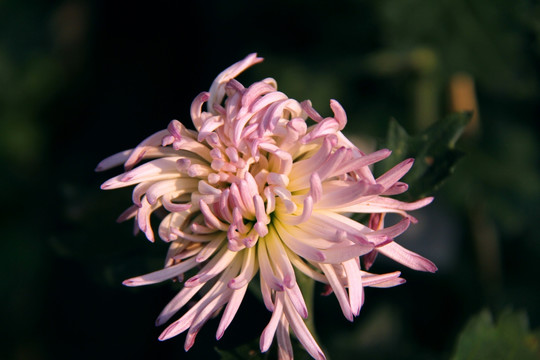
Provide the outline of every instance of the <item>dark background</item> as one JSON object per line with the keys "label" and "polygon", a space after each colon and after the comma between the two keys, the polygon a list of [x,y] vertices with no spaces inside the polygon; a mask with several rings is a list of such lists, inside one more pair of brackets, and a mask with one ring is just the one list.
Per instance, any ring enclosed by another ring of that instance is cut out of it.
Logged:
{"label": "dark background", "polygon": [[401,270],[408,283],[394,289],[369,289],[362,313],[352,325],[342,317],[335,297],[316,297],[315,318],[322,345],[335,360],[370,356],[375,359],[444,359],[452,355],[458,334],[471,316],[486,308],[496,316],[506,308],[525,312],[532,329],[540,328],[540,309],[538,212],[540,195],[538,119],[540,115],[540,7],[536,1],[469,0],[285,1],[158,1],[141,3],[112,1],[26,1],[0,0],[0,159],[3,206],[0,248],[0,359],[219,358],[213,348],[229,349],[258,337],[270,315],[256,299],[249,297],[223,339],[215,342],[216,320],[206,325],[190,353],[183,353],[183,334],[162,344],[156,340],[163,328],[154,328],[153,320],[179,288],[174,283],[141,288],[123,288],[121,280],[159,268],[166,248],[163,243],[150,244],[142,235],[132,237],[132,223],[117,224],[114,220],[130,203],[130,189],[102,192],[99,185],[120,170],[94,174],[94,166],[106,156],[131,147],[150,134],[164,128],[174,117],[188,124],[191,99],[208,88],[217,73],[254,51],[266,60],[239,77],[245,84],[272,76],[287,95],[298,100],[311,99],[321,114],[329,115],[329,98],[338,99],[350,117],[346,130],[370,144],[384,136],[391,116],[395,118],[413,135],[450,113],[449,86],[455,74],[465,72],[475,81],[479,117],[457,145],[467,154],[428,208],[414,213],[421,221],[398,241],[433,260],[440,268],[436,274],[417,273],[392,262],[376,262],[373,272]]}

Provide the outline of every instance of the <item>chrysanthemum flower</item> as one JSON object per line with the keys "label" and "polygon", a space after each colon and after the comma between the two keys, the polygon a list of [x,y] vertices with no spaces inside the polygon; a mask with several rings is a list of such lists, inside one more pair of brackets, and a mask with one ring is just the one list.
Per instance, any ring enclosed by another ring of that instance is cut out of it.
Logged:
{"label": "chrysanthemum flower", "polygon": [[[434,272],[436,268],[432,262],[398,245],[393,239],[403,233],[415,219],[406,212],[430,204],[432,197],[407,204],[388,197],[408,190],[406,185],[398,180],[412,167],[413,159],[406,160],[379,177],[374,177],[369,166],[388,157],[391,151],[384,149],[365,155],[340,132],[346,125],[346,112],[336,100],[329,101],[333,116],[324,118],[316,112],[308,100],[300,103],[278,91],[275,80],[267,78],[246,88],[235,79],[238,73],[263,60],[252,54],[222,72],[214,81],[209,92],[202,92],[192,103],[191,116],[195,132],[174,119],[166,129],[153,134],[133,149],[121,152],[102,161],[96,170],[105,170],[123,163],[126,171],[104,183],[101,189],[112,189],[134,185],[132,206],[120,216],[120,220],[135,218],[135,225],[153,242],[155,236],[150,221],[151,214],[162,207],[167,213],[159,225],[158,236],[170,246],[163,269],[124,281],[127,286],[147,285],[170,279],[184,280],[182,289],[167,305],[157,319],[157,325],[164,324],[194,298],[199,299],[181,317],[169,325],[159,337],[164,340],[186,331],[185,350],[191,348],[200,329],[218,310],[225,308],[215,336],[221,338],[240,306],[249,283],[258,275],[263,301],[272,316],[260,338],[260,350],[266,352],[276,336],[280,359],[293,358],[289,333],[290,329],[313,358],[324,359],[324,354],[304,323],[309,314],[295,275],[296,270],[326,285],[334,293],[345,317],[349,320],[358,315],[364,301],[364,286],[389,287],[404,283],[398,271],[380,275],[365,272],[379,252],[412,269]],[[385,213],[399,213],[403,219],[393,226],[383,227]],[[370,220],[367,226],[351,219],[353,213],[370,214]],[[364,257],[364,270],[359,258]]]}

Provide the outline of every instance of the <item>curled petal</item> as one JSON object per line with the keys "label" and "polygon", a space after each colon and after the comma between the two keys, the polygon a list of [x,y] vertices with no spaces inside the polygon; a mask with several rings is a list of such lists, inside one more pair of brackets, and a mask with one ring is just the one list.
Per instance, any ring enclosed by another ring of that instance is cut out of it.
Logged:
{"label": "curled petal", "polygon": [[163,137],[168,135],[168,130],[162,130],[152,135],[143,141],[131,152],[129,156],[126,160],[124,164],[125,169],[128,170],[132,169],[144,156],[147,151],[157,146],[161,145],[161,141]]}
{"label": "curled petal", "polygon": [[246,69],[251,66],[262,61],[262,58],[257,57],[256,53],[254,53],[249,55],[244,59],[234,64],[219,74],[213,83],[210,89],[210,97],[208,100],[207,106],[210,112],[213,112],[213,104],[220,104],[225,94],[225,84],[230,80],[234,78]]}
{"label": "curled petal", "polygon": [[334,113],[334,117],[336,121],[337,121],[339,126],[338,130],[343,130],[347,122],[347,117],[345,111],[341,105],[337,101],[332,99],[331,101],[330,99],[330,106],[332,110]]}

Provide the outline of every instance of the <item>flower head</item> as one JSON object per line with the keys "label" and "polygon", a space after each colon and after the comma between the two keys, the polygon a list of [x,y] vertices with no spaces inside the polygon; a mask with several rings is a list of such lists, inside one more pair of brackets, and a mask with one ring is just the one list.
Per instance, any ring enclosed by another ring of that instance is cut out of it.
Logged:
{"label": "flower head", "polygon": [[[135,218],[136,225],[151,242],[155,237],[150,221],[151,214],[162,207],[167,213],[159,225],[158,236],[170,245],[163,270],[125,280],[125,286],[139,286],[176,278],[183,281],[183,288],[164,309],[157,319],[157,325],[164,324],[197,295],[199,300],[162,332],[160,340],[167,339],[186,331],[185,350],[191,348],[200,329],[212,315],[224,307],[216,338],[221,338],[240,306],[250,281],[258,275],[263,301],[272,316],[260,339],[261,352],[267,351],[277,333],[279,358],[292,359],[292,349],[289,334],[290,328],[312,357],[324,360],[324,354],[303,322],[309,315],[295,276],[296,270],[326,285],[334,293],[345,317],[352,321],[359,313],[363,303],[365,286],[389,287],[404,283],[399,271],[378,275],[366,272],[378,252],[414,269],[433,272],[437,267],[431,262],[393,242],[415,219],[406,212],[430,204],[432,197],[408,204],[388,197],[408,190],[406,185],[398,180],[412,167],[413,159],[402,162],[378,178],[374,177],[369,166],[390,156],[390,150],[381,150],[365,155],[341,133],[347,121],[345,111],[336,100],[329,101],[333,116],[324,118],[316,112],[309,101],[299,102],[278,91],[275,80],[269,78],[245,87],[234,79],[238,74],[262,60],[253,53],[222,72],[214,81],[209,91],[196,96],[190,108],[195,132],[176,120],[171,121],[167,128],[150,136],[133,149],[116,154],[102,161],[96,170],[104,170],[124,163],[126,172],[105,182],[101,189],[112,189],[134,185],[132,206],[120,216],[120,220]],[[399,213],[403,219],[393,226],[384,227],[385,213]],[[367,226],[347,217],[352,213],[370,214],[370,220]],[[359,258],[364,258],[364,270]]]}

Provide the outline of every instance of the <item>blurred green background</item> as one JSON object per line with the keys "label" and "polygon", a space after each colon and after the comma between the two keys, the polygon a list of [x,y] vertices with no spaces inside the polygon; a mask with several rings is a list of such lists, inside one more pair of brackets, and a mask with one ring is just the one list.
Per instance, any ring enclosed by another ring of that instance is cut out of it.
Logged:
{"label": "blurred green background", "polygon": [[98,186],[117,171],[95,174],[93,168],[103,157],[134,146],[149,134],[164,128],[174,117],[189,124],[189,105],[196,94],[207,89],[218,72],[253,51],[266,60],[239,77],[245,84],[270,76],[277,80],[281,90],[297,100],[311,99],[321,114],[330,115],[329,98],[337,98],[349,114],[348,132],[357,136],[364,146],[375,148],[385,136],[391,117],[413,135],[455,110],[478,110],[456,147],[465,153],[454,174],[435,194],[435,203],[414,214],[421,221],[397,241],[433,260],[440,268],[436,274],[417,273],[394,263],[377,260],[373,272],[401,270],[408,283],[394,289],[367,289],[366,304],[353,325],[342,318],[336,298],[316,296],[315,319],[322,345],[333,359],[422,359],[539,358],[540,298],[540,239],[537,228],[540,218],[539,131],[540,101],[540,4],[536,1],[471,0],[275,1],[157,1],[144,3],[82,0],[34,1],[0,0],[0,156],[2,195],[5,201],[0,246],[0,359],[106,359],[219,358],[213,348],[230,349],[258,338],[270,314],[250,295],[220,343],[213,340],[217,322],[207,323],[190,353],[183,353],[183,335],[163,343],[156,341],[162,329],[153,327],[154,318],[178,289],[178,285],[165,284],[142,288],[123,288],[121,280],[161,267],[165,244],[151,244],[142,236],[132,237],[132,224],[113,221],[130,204],[130,189],[102,192]]}

